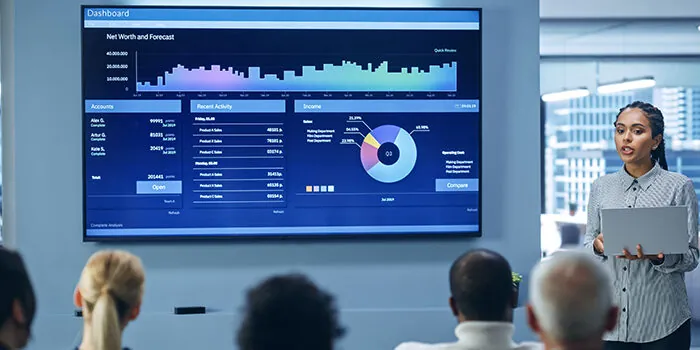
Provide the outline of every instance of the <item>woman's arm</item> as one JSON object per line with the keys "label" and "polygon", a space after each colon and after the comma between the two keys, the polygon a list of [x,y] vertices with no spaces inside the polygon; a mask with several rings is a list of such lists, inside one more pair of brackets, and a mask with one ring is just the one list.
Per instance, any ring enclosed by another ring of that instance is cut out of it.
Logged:
{"label": "woman's arm", "polygon": [[679,192],[676,199],[677,205],[686,206],[688,209],[688,222],[689,248],[687,252],[683,254],[673,254],[665,255],[663,261],[658,263],[652,262],[654,268],[664,273],[683,272],[689,272],[695,269],[698,265],[698,261],[700,253],[698,249],[698,201],[692,181],[688,178]]}
{"label": "woman's arm", "polygon": [[602,259],[605,259],[605,255],[596,253],[594,247],[594,241],[599,234],[601,225],[600,220],[600,203],[601,201],[598,180],[592,182],[589,198],[587,209],[587,218],[586,231],[584,239],[584,246],[586,250],[591,252]]}

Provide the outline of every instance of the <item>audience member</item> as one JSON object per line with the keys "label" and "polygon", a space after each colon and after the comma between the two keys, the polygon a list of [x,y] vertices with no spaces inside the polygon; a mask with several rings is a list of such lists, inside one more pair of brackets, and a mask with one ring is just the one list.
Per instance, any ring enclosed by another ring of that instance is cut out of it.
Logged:
{"label": "audience member", "polygon": [[83,339],[79,350],[115,350],[122,349],[121,344],[122,332],[129,322],[134,320],[138,317],[144,291],[145,273],[139,258],[125,251],[101,251],[94,254],[87,263],[83,271],[75,293],[75,306],[82,308],[84,321]]}
{"label": "audience member", "polygon": [[24,348],[27,344],[30,337],[32,323],[36,309],[36,300],[33,287],[21,256],[17,253],[4,248],[0,248],[0,350],[12,350]]}
{"label": "audience member", "polygon": [[527,308],[528,322],[533,331],[537,333],[545,345],[545,349],[570,350],[595,350],[604,348],[602,338],[604,333],[613,329],[617,323],[618,310],[612,303],[611,279],[603,265],[584,252],[569,251],[555,254],[539,263],[532,271],[530,285],[530,303]]}
{"label": "audience member", "polygon": [[339,324],[338,315],[333,296],[321,290],[303,275],[292,274],[271,277],[249,291],[247,297],[243,321],[237,336],[237,341],[240,350],[332,350],[335,346],[335,341],[343,336],[345,331]]}
{"label": "audience member", "polygon": [[455,330],[457,341],[452,343],[428,344],[413,342],[402,343],[395,350],[471,350],[540,349],[542,345],[535,343],[515,344],[512,339],[514,328],[512,321],[513,308],[517,305],[517,293],[512,281],[511,267],[505,258],[496,252],[482,249],[468,252],[457,259],[453,264],[450,270],[450,282],[451,296],[448,303],[459,323]]}

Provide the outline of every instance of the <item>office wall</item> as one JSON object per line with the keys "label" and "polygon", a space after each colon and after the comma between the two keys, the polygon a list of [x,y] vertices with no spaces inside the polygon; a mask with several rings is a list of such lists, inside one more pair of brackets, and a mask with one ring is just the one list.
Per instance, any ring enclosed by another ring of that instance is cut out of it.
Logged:
{"label": "office wall", "polygon": [[[142,256],[147,269],[147,288],[141,318],[126,331],[127,344],[137,349],[233,349],[233,333],[245,288],[268,274],[293,270],[304,271],[339,297],[343,321],[350,329],[343,343],[344,349],[389,349],[402,340],[447,341],[453,338],[454,321],[447,310],[447,270],[453,258],[469,248],[487,247],[504,253],[517,271],[527,272],[539,257],[540,158],[538,79],[538,2],[502,0],[390,2],[390,5],[484,6],[484,182],[483,212],[485,237],[478,239],[364,242],[197,243],[99,244],[81,243],[81,178],[80,25],[79,0],[6,0],[1,3],[2,25],[3,180],[5,187],[5,239],[25,254],[40,299],[32,349],[66,349],[78,342],[81,320],[72,317],[72,293],[82,266],[91,253],[102,248],[126,248]],[[173,316],[174,305],[205,305],[218,311],[202,316]],[[530,337],[520,308],[516,315],[517,339]],[[338,1],[298,1],[303,4],[347,5]],[[125,2],[92,1],[105,4],[121,4]],[[268,2],[264,4],[286,5],[291,2]],[[215,4],[244,4],[219,1]],[[353,4],[370,5],[370,0]]]}
{"label": "office wall", "polygon": [[543,59],[540,68],[540,88],[542,93],[554,92],[572,88],[587,87],[593,92],[597,89],[597,82],[604,83],[618,82],[624,79],[633,79],[642,77],[651,76],[655,78],[658,86],[697,86],[700,82],[700,62],[697,58],[677,59],[670,58],[646,59],[631,58],[621,59],[603,59],[599,60],[570,58],[572,59]]}

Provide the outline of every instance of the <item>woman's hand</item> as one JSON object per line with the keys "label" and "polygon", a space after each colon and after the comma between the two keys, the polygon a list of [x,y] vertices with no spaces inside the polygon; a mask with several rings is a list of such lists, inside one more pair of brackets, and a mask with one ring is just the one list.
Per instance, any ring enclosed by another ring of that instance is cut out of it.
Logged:
{"label": "woman's hand", "polygon": [[603,234],[601,232],[595,239],[593,243],[594,251],[599,254],[603,254],[604,252],[604,246],[603,242],[604,242]]}
{"label": "woman's hand", "polygon": [[623,254],[622,256],[618,256],[619,258],[623,258],[631,260],[646,259],[655,260],[662,260],[664,259],[664,255],[663,253],[659,253],[655,255],[645,255],[643,252],[641,245],[637,245],[636,250],[637,250],[636,255],[629,254],[631,253],[625,249],[623,249]]}

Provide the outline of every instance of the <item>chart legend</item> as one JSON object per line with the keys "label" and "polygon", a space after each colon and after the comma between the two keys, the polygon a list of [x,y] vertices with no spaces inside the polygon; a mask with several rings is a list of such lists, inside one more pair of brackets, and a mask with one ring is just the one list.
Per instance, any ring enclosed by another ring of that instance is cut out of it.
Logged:
{"label": "chart legend", "polygon": [[258,91],[279,92],[320,92],[373,91],[408,91],[453,92],[457,90],[457,62],[453,62],[431,65],[426,70],[415,66],[402,67],[397,71],[389,71],[389,61],[384,61],[375,67],[371,64],[363,65],[344,59],[340,64],[325,63],[320,70],[315,66],[302,66],[300,75],[294,70],[285,70],[280,74],[263,74],[261,67],[252,67],[242,70],[214,65],[207,67],[188,68],[180,64],[156,78],[156,82],[148,81],[137,81],[137,92],[218,92]]}

